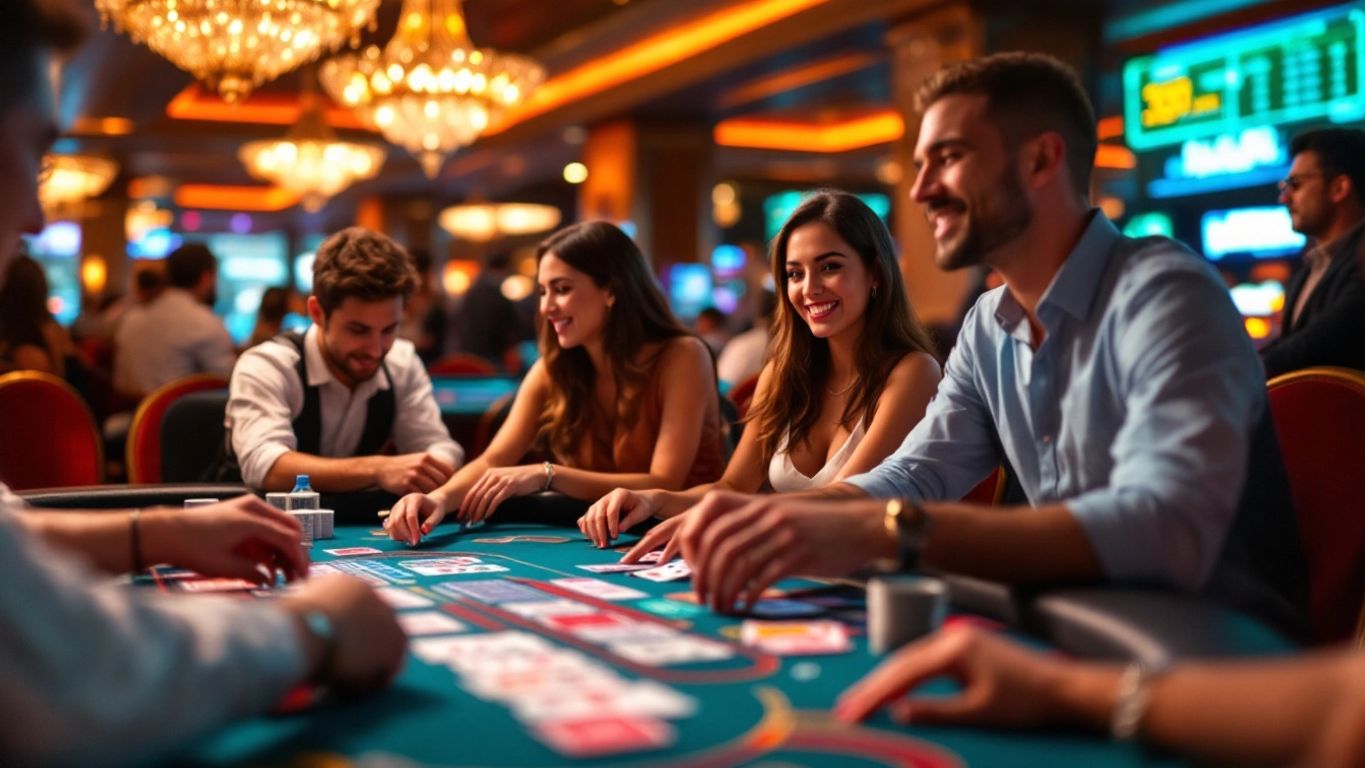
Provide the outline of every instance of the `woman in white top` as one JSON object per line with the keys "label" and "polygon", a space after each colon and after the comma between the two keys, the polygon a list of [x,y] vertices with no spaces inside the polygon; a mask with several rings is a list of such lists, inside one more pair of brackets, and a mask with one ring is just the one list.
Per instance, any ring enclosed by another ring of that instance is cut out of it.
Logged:
{"label": "woman in white top", "polygon": [[608,546],[621,532],[654,516],[669,518],[656,538],[677,526],[680,514],[713,488],[752,493],[767,487],[783,492],[823,486],[872,469],[897,447],[923,415],[941,376],[932,341],[910,309],[890,235],[881,219],[856,196],[828,189],[808,196],[784,225],[770,249],[774,282],[786,292],[772,324],[771,359],[761,372],[740,443],[719,481],[681,491],[617,489],[595,503],[577,523],[598,547]]}

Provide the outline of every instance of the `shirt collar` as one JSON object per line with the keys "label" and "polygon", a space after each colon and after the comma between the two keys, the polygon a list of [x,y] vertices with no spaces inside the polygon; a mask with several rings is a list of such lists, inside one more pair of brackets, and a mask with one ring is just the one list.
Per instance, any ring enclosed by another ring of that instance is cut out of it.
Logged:
{"label": "shirt collar", "polygon": [[[1099,285],[1109,261],[1109,255],[1120,236],[1119,231],[1103,212],[1096,208],[1090,211],[1090,219],[1080,239],[1067,256],[1039,303],[1039,320],[1047,326],[1045,307],[1054,306],[1077,319],[1086,319],[1097,297]],[[1025,313],[1008,289],[1004,289],[996,315],[997,322],[1011,335],[1025,317]]]}

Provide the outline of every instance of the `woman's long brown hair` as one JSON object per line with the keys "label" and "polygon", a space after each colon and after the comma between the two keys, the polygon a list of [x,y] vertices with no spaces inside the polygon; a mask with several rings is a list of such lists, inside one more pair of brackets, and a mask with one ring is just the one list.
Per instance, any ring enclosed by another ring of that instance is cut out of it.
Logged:
{"label": "woman's long brown hair", "polygon": [[[603,346],[617,390],[616,412],[604,415],[609,423],[631,427],[640,418],[640,406],[651,372],[663,347],[653,356],[640,355],[648,344],[693,334],[674,317],[640,249],[622,230],[605,221],[592,221],[571,225],[550,236],[537,247],[537,262],[550,253],[613,293],[614,303],[608,311],[603,334]],[[561,348],[553,330],[542,320],[538,330],[540,350],[551,382],[550,393],[541,416],[541,432],[554,456],[564,459],[577,455],[576,448],[588,441],[597,407],[593,394],[598,373],[584,347]]]}
{"label": "woman's long brown hair", "polygon": [[785,223],[769,249],[772,274],[780,296],[770,341],[773,371],[763,402],[755,402],[746,419],[755,431],[765,466],[785,441],[790,448],[804,443],[820,416],[821,390],[828,385],[831,362],[828,340],[815,337],[793,307],[787,292],[787,246],[794,230],[811,223],[822,223],[831,229],[860,255],[877,293],[866,304],[864,324],[854,355],[854,372],[858,379],[840,417],[840,424],[851,430],[860,418],[870,424],[889,375],[900,360],[911,352],[921,351],[937,357],[933,340],[911,310],[890,235],[880,218],[856,196],[836,190],[820,190],[807,197]]}

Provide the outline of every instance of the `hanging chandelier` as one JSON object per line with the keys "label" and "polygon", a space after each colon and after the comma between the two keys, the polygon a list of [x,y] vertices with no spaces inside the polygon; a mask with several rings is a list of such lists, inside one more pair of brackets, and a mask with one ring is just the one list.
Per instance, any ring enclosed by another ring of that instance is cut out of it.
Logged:
{"label": "hanging chandelier", "polygon": [[485,242],[501,237],[537,233],[552,229],[560,222],[561,214],[558,208],[547,205],[524,203],[473,203],[448,207],[441,212],[438,221],[441,227],[456,237],[475,242]]}
{"label": "hanging chandelier", "polygon": [[319,210],[327,200],[355,182],[372,178],[377,174],[384,161],[384,150],[379,147],[340,141],[325,120],[319,98],[307,85],[301,97],[302,109],[299,120],[282,139],[254,141],[246,144],[239,150],[239,157],[251,175],[300,194],[304,208],[312,213]]}
{"label": "hanging chandelier", "polygon": [[449,153],[471,143],[509,108],[523,101],[544,79],[544,68],[530,58],[474,47],[467,33],[460,0],[404,0],[397,30],[383,50],[373,45],[358,53],[335,57],[322,64],[320,75],[324,87],[335,101],[355,109],[359,116],[382,132],[385,138],[417,156],[428,178],[434,178]]}
{"label": "hanging chandelier", "polygon": [[67,207],[101,195],[110,185],[117,174],[118,166],[112,159],[91,155],[46,155],[43,164],[43,173],[38,192],[41,207],[51,215]]}
{"label": "hanging chandelier", "polygon": [[237,103],[259,85],[358,38],[361,28],[372,23],[380,0],[94,0],[105,22],[112,21],[115,27],[217,90],[228,103]]}

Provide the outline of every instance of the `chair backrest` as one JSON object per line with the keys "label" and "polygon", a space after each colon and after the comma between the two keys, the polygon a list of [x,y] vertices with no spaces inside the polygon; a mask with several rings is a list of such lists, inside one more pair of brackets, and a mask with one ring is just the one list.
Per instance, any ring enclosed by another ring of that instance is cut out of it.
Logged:
{"label": "chair backrest", "polygon": [[462,374],[475,375],[495,375],[501,372],[496,366],[485,359],[476,355],[456,353],[439,359],[431,363],[427,368],[430,375],[458,375]]}
{"label": "chair backrest", "polygon": [[729,400],[734,404],[737,414],[737,420],[743,420],[747,415],[747,411],[755,392],[759,377],[757,373],[737,384],[728,394]]}
{"label": "chair backrest", "polygon": [[174,401],[166,408],[161,424],[160,481],[164,483],[185,483],[216,482],[220,462],[225,460],[225,432],[224,419],[229,394],[224,388],[190,393]]}
{"label": "chair backrest", "polygon": [[173,402],[190,393],[203,391],[227,389],[228,380],[222,376],[207,374],[197,374],[178,379],[162,386],[145,397],[137,409],[127,435],[126,458],[128,481],[133,484],[162,483],[162,423],[167,410]]}
{"label": "chair backrest", "polygon": [[994,506],[1001,503],[1006,489],[1007,481],[1006,471],[1004,467],[999,467],[980,483],[963,497],[962,502]]}
{"label": "chair backrest", "polygon": [[1365,475],[1365,374],[1338,368],[1311,368],[1276,377],[1268,383],[1268,397],[1289,482],[1309,574],[1310,595],[1309,618],[1316,641],[1330,642],[1352,637],[1365,595],[1365,494],[1361,494]]}
{"label": "chair backrest", "polygon": [[19,371],[0,376],[0,472],[0,479],[15,491],[44,488],[101,484],[103,473],[103,449],[101,437],[88,407],[72,387],[58,377],[35,371]]}
{"label": "chair backrest", "polygon": [[491,404],[480,418],[477,424],[473,441],[469,448],[466,458],[466,462],[473,460],[484,452],[510,413],[511,407],[515,399],[515,391],[500,397]]}

